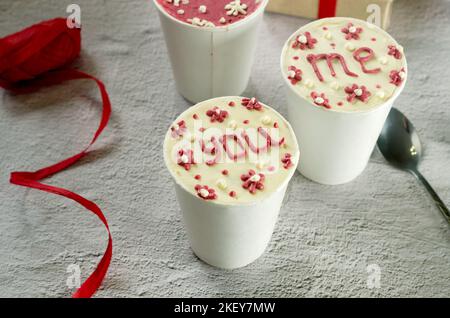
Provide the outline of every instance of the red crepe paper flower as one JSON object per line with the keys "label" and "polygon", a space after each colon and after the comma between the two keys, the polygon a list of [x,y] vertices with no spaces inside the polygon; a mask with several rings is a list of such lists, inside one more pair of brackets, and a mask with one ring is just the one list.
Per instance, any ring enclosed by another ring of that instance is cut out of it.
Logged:
{"label": "red crepe paper flower", "polygon": [[403,82],[406,77],[406,73],[403,67],[400,71],[392,70],[390,73],[390,83],[391,83],[397,86],[400,86]]}
{"label": "red crepe paper flower", "polygon": [[242,99],[242,105],[246,107],[249,110],[255,110],[260,111],[262,110],[262,106],[259,102],[255,97],[251,98],[246,98]]}
{"label": "red crepe paper flower", "polygon": [[205,200],[213,200],[217,199],[217,194],[216,194],[214,189],[213,188],[209,188],[207,185],[201,186],[203,185],[196,185],[195,188],[196,191],[198,196],[199,197]]}
{"label": "red crepe paper flower", "polygon": [[252,194],[256,193],[257,190],[263,190],[264,188],[264,182],[265,178],[264,174],[260,173],[258,174],[253,170],[248,170],[250,171],[246,174],[241,175],[241,179],[244,183],[242,185],[243,188],[246,189]]}
{"label": "red crepe paper flower", "polygon": [[360,33],[364,32],[362,31],[364,30],[360,27],[356,27],[351,23],[350,22],[347,26],[347,27],[342,28],[341,30],[345,35],[345,39],[348,40],[354,39],[357,40],[360,38]]}
{"label": "red crepe paper flower", "polygon": [[182,120],[170,128],[172,133],[172,137],[175,138],[177,138],[182,137],[187,130],[186,124],[184,120]]}
{"label": "red crepe paper flower", "polygon": [[292,85],[295,85],[302,80],[302,71],[294,66],[290,66],[288,69],[288,79],[291,81]]}
{"label": "red crepe paper flower", "polygon": [[206,112],[207,116],[211,118],[211,122],[216,122],[222,123],[228,116],[228,112],[224,110],[222,110],[218,107],[217,106],[210,110],[209,110]]}
{"label": "red crepe paper flower", "polygon": [[292,159],[292,155],[290,153],[286,153],[282,159],[281,160],[282,164],[283,162],[283,167],[286,169],[288,169],[293,166]]}
{"label": "red crepe paper flower", "polygon": [[330,109],[331,107],[331,105],[329,103],[329,99],[327,99],[325,94],[323,93],[320,94],[316,92],[312,92],[311,94],[314,104]]}
{"label": "red crepe paper flower", "polygon": [[297,36],[292,46],[292,48],[298,48],[302,50],[311,49],[313,49],[315,44],[317,43],[317,39],[316,39],[312,37],[310,32],[306,32],[303,34],[301,34]]}
{"label": "red crepe paper flower", "polygon": [[371,95],[371,94],[364,85],[360,86],[356,85],[358,84],[352,84],[354,85],[345,88],[345,92],[349,95],[347,95],[347,100],[348,102],[352,102],[356,99],[361,100],[359,101],[365,102],[368,100]]}
{"label": "red crepe paper flower", "polygon": [[193,151],[191,150],[186,150],[180,149],[178,152],[177,164],[181,166],[187,171],[188,171],[191,169],[191,165],[195,164],[193,156]]}
{"label": "red crepe paper flower", "polygon": [[394,45],[389,45],[388,48],[388,55],[390,55],[397,59],[401,59],[402,58],[402,54],[398,48]]}

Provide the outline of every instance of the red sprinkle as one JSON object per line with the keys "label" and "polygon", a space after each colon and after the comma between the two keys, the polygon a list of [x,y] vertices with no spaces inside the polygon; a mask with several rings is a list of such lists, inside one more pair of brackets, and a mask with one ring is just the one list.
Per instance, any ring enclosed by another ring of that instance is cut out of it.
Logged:
{"label": "red sprinkle", "polygon": [[325,25],[322,29],[326,31],[327,29],[328,31],[328,29]]}
{"label": "red sprinkle", "polygon": [[243,123],[245,124],[249,124],[249,120],[244,120]]}
{"label": "red sprinkle", "polygon": [[274,128],[279,128],[279,125],[276,121],[274,124]]}
{"label": "red sprinkle", "polygon": [[231,107],[234,107],[235,106],[235,102],[231,101],[227,104]]}
{"label": "red sprinkle", "polygon": [[201,180],[201,176],[199,175],[195,175],[194,179],[195,178],[197,180]]}
{"label": "red sprinkle", "polygon": [[377,83],[376,88],[380,89],[382,87],[379,83],[378,85]]}
{"label": "red sprinkle", "polygon": [[342,103],[341,101],[336,104],[339,106],[343,106],[343,101]]}
{"label": "red sprinkle", "polygon": [[225,169],[225,170],[222,171],[222,174],[226,176],[229,174],[229,171]]}
{"label": "red sprinkle", "polygon": [[299,56],[294,56],[293,59],[295,60],[299,60]]}
{"label": "red sprinkle", "polygon": [[197,114],[193,114],[193,118],[196,119],[198,119],[199,118]]}
{"label": "red sprinkle", "polygon": [[288,169],[293,166],[292,159],[292,155],[290,153],[286,153],[282,159],[281,160],[282,164],[283,162],[283,167],[286,169]]}
{"label": "red sprinkle", "polygon": [[204,132],[206,130],[204,129],[206,128],[203,127],[199,128],[200,133],[201,132]]}
{"label": "red sprinkle", "polygon": [[[214,189],[213,188],[209,188],[207,185],[201,186],[202,185],[197,185],[196,184],[195,189],[197,192],[198,197],[199,197],[205,200],[213,200],[217,199],[217,194],[216,194]],[[205,195],[200,191],[202,190],[206,190],[208,194],[206,195]]]}
{"label": "red sprinkle", "polygon": [[371,38],[371,42],[372,41],[374,42],[378,40],[375,38]]}
{"label": "red sprinkle", "polygon": [[236,197],[236,192],[235,191],[231,191],[229,194],[230,197]]}

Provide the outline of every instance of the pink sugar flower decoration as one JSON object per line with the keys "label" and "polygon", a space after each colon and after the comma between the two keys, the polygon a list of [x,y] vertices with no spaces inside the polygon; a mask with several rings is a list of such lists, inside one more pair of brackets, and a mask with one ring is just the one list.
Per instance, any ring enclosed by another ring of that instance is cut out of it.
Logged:
{"label": "pink sugar flower decoration", "polygon": [[302,80],[302,71],[294,66],[290,66],[288,69],[288,79],[291,81],[292,85],[295,85]]}
{"label": "pink sugar flower decoration", "polygon": [[345,92],[347,93],[347,100],[348,102],[352,102],[356,99],[365,102],[368,100],[371,95],[371,94],[368,90],[364,85],[360,86],[356,84],[351,85],[353,86],[349,86],[345,88]]}
{"label": "pink sugar flower decoration", "polygon": [[186,124],[184,120],[182,120],[180,121],[170,128],[171,130],[171,134],[173,138],[177,138],[182,137],[187,130]]}
{"label": "pink sugar flower decoration", "polygon": [[331,105],[329,103],[329,99],[327,99],[325,94],[323,93],[320,94],[316,92],[312,92],[311,94],[314,104],[330,109],[331,107]]}
{"label": "pink sugar flower decoration", "polygon": [[196,185],[195,188],[196,191],[198,196],[203,199],[206,200],[213,200],[217,199],[217,194],[216,194],[214,189],[213,188],[209,188],[207,185],[201,186],[203,185]]}
{"label": "pink sugar flower decoration", "polygon": [[192,168],[190,167],[195,164],[193,156],[193,151],[191,150],[187,150],[181,149],[178,151],[177,164],[181,166],[187,171],[188,171]]}
{"label": "pink sugar flower decoration", "polygon": [[260,111],[262,110],[262,106],[255,97],[251,98],[246,98],[242,99],[242,105],[244,106],[249,110],[256,110]]}
{"label": "pink sugar flower decoration", "polygon": [[317,39],[313,38],[310,32],[306,32],[303,34],[301,34],[297,36],[292,46],[292,48],[298,48],[302,50],[311,49],[313,49],[316,43],[317,43]]}
{"label": "pink sugar flower decoration", "polygon": [[360,38],[360,35],[363,31],[364,30],[360,27],[355,27],[352,22],[347,25],[348,26],[341,29],[341,30],[345,35],[345,39],[348,40],[354,39],[357,40]]}
{"label": "pink sugar flower decoration", "polygon": [[400,86],[403,82],[406,77],[406,73],[403,67],[400,71],[392,70],[389,75],[390,79],[390,83],[391,83],[397,86]]}
{"label": "pink sugar flower decoration", "polygon": [[242,187],[247,190],[252,194],[255,194],[257,190],[263,190],[264,188],[264,184],[265,178],[264,174],[260,173],[258,174],[253,170],[252,169],[246,174],[241,175],[241,179],[243,182]]}
{"label": "pink sugar flower decoration", "polygon": [[288,169],[293,166],[292,159],[292,155],[290,153],[286,153],[282,159],[281,160],[282,163],[284,168],[287,169]]}
{"label": "pink sugar flower decoration", "polygon": [[211,122],[216,122],[222,123],[228,116],[228,112],[224,110],[222,110],[218,107],[217,106],[210,110],[209,110],[206,112],[207,116],[211,118]]}
{"label": "pink sugar flower decoration", "polygon": [[388,55],[390,55],[394,57],[396,59],[400,59],[402,58],[402,54],[398,48],[394,45],[389,45],[388,48]]}

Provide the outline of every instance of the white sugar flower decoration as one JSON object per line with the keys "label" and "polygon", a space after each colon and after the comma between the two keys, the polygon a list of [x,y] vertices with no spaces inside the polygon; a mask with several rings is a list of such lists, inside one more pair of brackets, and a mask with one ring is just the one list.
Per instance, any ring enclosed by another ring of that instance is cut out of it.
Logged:
{"label": "white sugar flower decoration", "polygon": [[232,1],[225,6],[225,10],[227,10],[227,15],[232,16],[230,15],[236,16],[240,14],[246,15],[247,14],[246,10],[248,7],[245,3],[243,4],[242,5],[240,0],[234,0],[236,1]]}
{"label": "white sugar flower decoration", "polygon": [[207,20],[198,18],[199,17],[195,17],[191,19],[187,19],[187,21],[193,25],[203,27],[215,27],[215,24]]}

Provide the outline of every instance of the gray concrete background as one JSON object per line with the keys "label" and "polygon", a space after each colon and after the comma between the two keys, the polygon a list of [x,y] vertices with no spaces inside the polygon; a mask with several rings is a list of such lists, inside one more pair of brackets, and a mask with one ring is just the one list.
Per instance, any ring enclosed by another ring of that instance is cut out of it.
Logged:
{"label": "gray concrete background", "polygon": [[[334,187],[318,185],[307,180],[297,173],[291,183],[273,238],[265,255],[248,267],[233,271],[218,270],[199,261],[190,250],[180,217],[174,191],[162,159],[162,137],[171,121],[189,104],[176,93],[156,12],[149,1],[96,1],[80,0],[83,28],[83,54],[76,63],[79,68],[101,78],[107,86],[114,108],[111,124],[93,153],[76,166],[52,178],[48,183],[73,190],[99,203],[109,220],[114,240],[113,264],[97,297],[236,296],[265,296],[282,297],[327,296],[377,297],[398,296],[450,296],[450,230],[427,194],[409,174],[390,168],[376,151],[364,174],[350,184]],[[93,270],[105,248],[107,235],[97,218],[71,202],[60,197],[11,185],[8,181],[10,171],[40,168],[81,150],[87,143],[99,120],[99,96],[95,85],[88,81],[77,81],[18,98],[0,90],[0,296],[24,297],[70,296],[72,291],[66,287],[67,265],[74,263],[80,265],[84,279]],[[415,123],[427,150],[421,169],[445,201],[450,205],[450,60],[450,0],[396,0],[390,33],[406,48],[410,72],[408,85],[396,104]],[[286,110],[278,64],[280,51],[286,38],[307,20],[268,13],[261,30],[256,61],[246,96],[255,95],[284,114]],[[16,1],[0,0],[0,37],[44,19],[65,15],[65,7],[73,1]],[[368,264],[377,264],[381,269],[381,289],[369,289],[366,285]]]}

